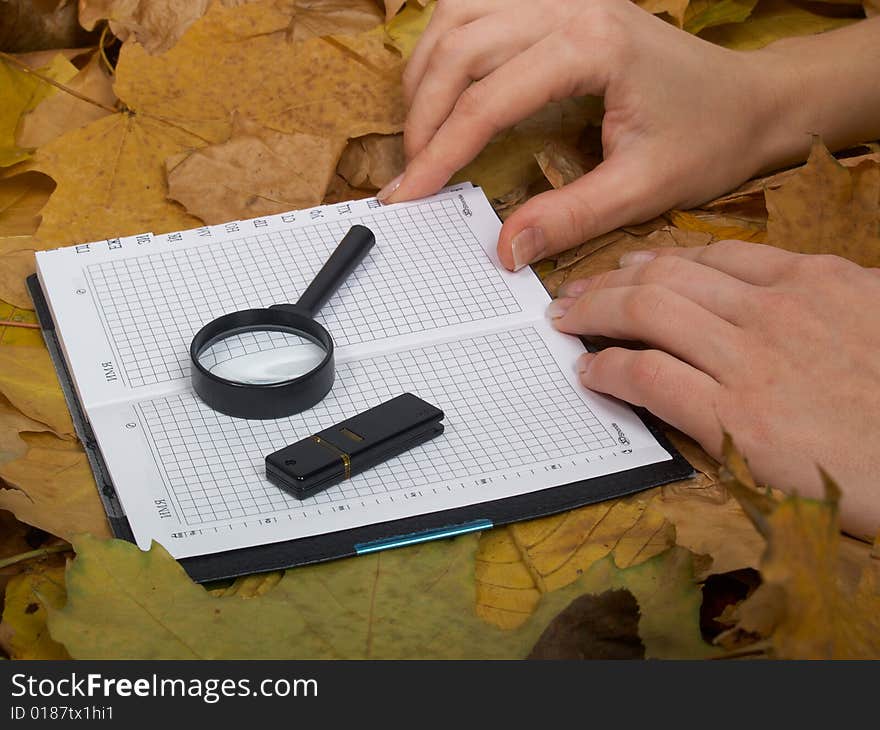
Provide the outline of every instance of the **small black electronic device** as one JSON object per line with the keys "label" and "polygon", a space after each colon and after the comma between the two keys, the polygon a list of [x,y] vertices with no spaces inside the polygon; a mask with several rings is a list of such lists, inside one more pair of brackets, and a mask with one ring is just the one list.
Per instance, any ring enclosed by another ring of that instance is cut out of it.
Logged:
{"label": "small black electronic device", "polygon": [[266,476],[272,482],[299,499],[304,499],[442,434],[444,427],[440,421],[445,417],[441,410],[412,394],[405,393],[266,456]]}
{"label": "small black electronic device", "polygon": [[333,340],[326,329],[314,320],[316,314],[360,263],[375,243],[374,233],[362,225],[353,225],[295,304],[279,304],[263,309],[242,310],[221,316],[202,327],[193,338],[190,347],[191,379],[194,390],[205,403],[215,410],[234,417],[254,419],[272,419],[285,417],[312,407],[330,391],[335,377]]}

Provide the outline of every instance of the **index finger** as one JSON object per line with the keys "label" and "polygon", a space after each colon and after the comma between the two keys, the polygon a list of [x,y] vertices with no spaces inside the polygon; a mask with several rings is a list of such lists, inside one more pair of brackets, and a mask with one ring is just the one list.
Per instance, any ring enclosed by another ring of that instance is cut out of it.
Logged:
{"label": "index finger", "polygon": [[483,16],[497,11],[508,4],[501,0],[447,0],[436,5],[427,27],[421,36],[408,62],[403,75],[403,87],[407,103],[411,104],[438,40],[445,33],[453,28],[469,23]]}
{"label": "index finger", "polygon": [[389,203],[426,196],[439,190],[454,173],[471,161],[496,134],[533,114],[550,102],[573,96],[603,93],[605,83],[595,68],[588,70],[571,59],[572,50],[567,39],[554,32],[518,55],[466,89],[459,98],[452,111],[426,146],[410,162],[397,189],[382,201]]}

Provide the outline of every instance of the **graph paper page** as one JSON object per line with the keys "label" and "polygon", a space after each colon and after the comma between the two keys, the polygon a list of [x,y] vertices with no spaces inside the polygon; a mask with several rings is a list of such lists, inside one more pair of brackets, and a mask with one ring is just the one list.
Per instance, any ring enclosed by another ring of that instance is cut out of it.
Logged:
{"label": "graph paper page", "polygon": [[[123,404],[97,407],[91,419],[137,540],[144,549],[154,538],[178,558],[319,534],[512,496],[628,469],[670,458],[627,407],[587,391],[578,383],[571,364],[582,349],[575,341],[561,337],[544,322],[341,363],[332,392],[314,408],[289,418],[265,421],[236,419],[214,412],[189,391]],[[412,392],[445,411],[443,435],[305,500],[297,500],[264,479],[264,455],[403,392]]]}
{"label": "graph paper page", "polygon": [[[326,533],[513,496],[667,460],[671,458],[628,407],[582,388],[572,366],[583,348],[578,340],[555,331],[543,317],[549,297],[531,270],[507,273],[494,256],[500,224],[480,189],[465,187],[414,203],[380,207],[368,200],[160,236],[146,234],[39,254],[38,269],[80,397],[139,546],[147,548],[153,539],[181,558]],[[337,379],[328,397],[314,408],[289,418],[263,421],[231,418],[212,411],[196,397],[189,386],[187,356],[190,336],[213,317],[237,309],[278,303],[303,290],[351,223],[367,224],[378,237],[374,250],[320,314],[337,343]],[[444,435],[302,502],[291,497],[265,479],[265,455],[404,392],[411,392],[444,410]]]}
{"label": "graph paper page", "polygon": [[373,250],[316,316],[334,338],[337,360],[419,344],[428,336],[470,333],[516,325],[526,317],[540,316],[549,298],[532,272],[506,273],[495,259],[494,248],[500,223],[480,190],[467,188],[420,202],[381,207],[371,199],[159,236],[141,235],[38,253],[38,271],[84,406],[166,392],[189,381],[189,344],[195,332],[214,318],[233,311],[295,301],[353,223],[368,225],[377,236]]}

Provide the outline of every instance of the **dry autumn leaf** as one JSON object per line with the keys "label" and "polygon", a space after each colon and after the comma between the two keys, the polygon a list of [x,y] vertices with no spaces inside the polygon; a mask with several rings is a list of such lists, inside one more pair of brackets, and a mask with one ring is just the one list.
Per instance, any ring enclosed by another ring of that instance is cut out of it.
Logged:
{"label": "dry autumn leaf", "polygon": [[[50,358],[44,346],[12,345],[0,341],[0,392],[20,411],[27,416],[44,424],[58,435],[73,434],[73,425]],[[39,339],[39,332],[34,332],[35,337]]]}
{"label": "dry autumn leaf", "polygon": [[435,5],[434,1],[421,6],[408,5],[386,25],[386,31],[387,43],[398,51],[404,59],[408,59],[432,16]]}
{"label": "dry autumn leaf", "polygon": [[533,659],[644,659],[645,648],[638,634],[639,612],[638,602],[627,589],[608,590],[596,596],[587,594],[576,599],[557,616],[545,630],[527,658]]}
{"label": "dry autumn leaf", "polygon": [[697,34],[708,28],[730,24],[740,24],[747,20],[757,5],[759,0],[691,0],[684,15],[683,28],[690,33]]}
{"label": "dry autumn leaf", "polygon": [[[62,89],[51,95],[35,108],[20,119],[15,143],[24,148],[37,148],[69,131],[86,125],[111,113],[117,101],[112,88],[112,80],[100,55],[95,52],[84,67],[65,83],[65,88],[75,93],[69,93]],[[81,97],[85,97],[97,103],[86,101]]]}
{"label": "dry autumn leaf", "polygon": [[[57,92],[55,88],[28,71],[26,66],[17,65],[14,59],[4,54],[0,58],[0,167],[6,167],[26,159],[29,155],[29,151],[20,148],[16,143],[15,136],[21,116],[34,109],[44,99]],[[65,83],[76,75],[77,69],[61,54],[55,54],[50,64],[38,70],[42,75],[60,83]]]}
{"label": "dry autumn leaf", "polygon": [[94,30],[99,21],[107,19],[112,33],[124,41],[131,35],[150,53],[160,53],[172,47],[189,26],[202,16],[211,0],[79,0],[79,21],[86,30]]}
{"label": "dry autumn leaf", "polygon": [[403,172],[405,163],[402,135],[369,135],[351,140],[340,158],[337,171],[354,188],[379,189]]}
{"label": "dry autumn leaf", "polygon": [[400,80],[402,65],[398,54],[384,46],[382,27],[355,35],[338,35],[294,41],[277,32],[288,26],[280,25],[271,0],[257,0],[234,10],[215,3],[185,34],[171,50],[159,56],[149,56],[138,43],[124,43],[117,68],[116,95],[138,114],[146,114],[177,124],[213,143],[228,139],[233,111],[278,132],[298,132],[329,137],[352,137],[370,133],[393,133],[401,130],[404,117]]}
{"label": "dry autumn leaf", "polygon": [[[839,560],[841,538],[838,517],[839,488],[825,475],[826,495],[824,500],[804,499],[794,495],[775,503],[743,482],[749,475],[729,473],[724,478],[725,484],[755,518],[756,527],[764,534],[767,544],[761,565],[762,585],[731,613],[737,625],[731,631],[764,637],[756,647],[779,659],[863,659],[880,657],[880,597],[874,569],[868,557],[860,582],[853,588],[846,585],[840,573]],[[736,458],[736,452],[728,442],[727,459]]]}
{"label": "dry autumn leaf", "polygon": [[0,299],[23,308],[31,308],[32,304],[25,286],[25,278],[34,271],[33,251],[36,246],[32,236],[39,224],[41,211],[55,187],[54,180],[38,172],[25,172],[0,179]]}
{"label": "dry autumn leaf", "polygon": [[558,189],[574,181],[584,175],[589,168],[589,165],[584,154],[574,146],[558,141],[549,141],[534,155],[543,174],[551,184],[553,188]]}
{"label": "dry autumn leaf", "polygon": [[602,111],[601,101],[594,97],[580,97],[549,105],[536,114],[495,137],[475,159],[452,178],[452,182],[470,181],[481,187],[489,198],[499,198],[523,184],[527,185],[541,176],[541,170],[535,157],[550,142],[574,144],[587,125],[601,119]]}
{"label": "dry autumn leaf", "polygon": [[864,266],[880,266],[880,163],[868,158],[853,167],[844,167],[832,156],[818,138],[814,140],[808,163],[766,192],[766,203],[769,215],[767,227],[767,243],[798,252],[814,254],[838,254]]}
{"label": "dry autumn leaf", "polygon": [[24,248],[37,228],[40,220],[39,213],[48,200],[56,185],[50,177],[36,172],[26,172],[0,179],[0,254],[10,251]]}
{"label": "dry autumn leaf", "polygon": [[93,37],[82,29],[77,22],[77,0],[2,0],[3,11],[0,15],[0,48],[15,53],[34,51],[40,49],[78,46],[93,41]]}
{"label": "dry autumn leaf", "polygon": [[48,608],[57,609],[63,606],[65,599],[64,577],[65,565],[63,556],[55,556],[54,559],[42,561],[29,567],[27,571],[12,578],[7,587],[0,631],[0,645],[11,659],[50,660],[70,659],[69,655],[63,646],[52,639],[47,628]]}
{"label": "dry autumn leaf", "polygon": [[15,408],[7,398],[0,393],[0,465],[24,456],[27,451],[27,444],[18,434],[25,432],[39,432],[48,430],[47,426],[28,417]]}
{"label": "dry autumn leaf", "polygon": [[287,27],[289,16],[282,27],[273,3],[261,0],[235,10],[213,4],[206,15],[193,24],[173,49],[160,56],[149,56],[139,44],[129,41],[123,45],[117,70],[116,92],[128,108],[67,134],[40,149],[32,167],[53,176],[59,186],[43,212],[43,222],[38,232],[39,246],[65,244],[149,230],[158,233],[197,226],[200,222],[166,197],[164,160],[230,138],[233,111],[278,133],[299,133],[331,138],[344,138],[372,132],[396,132],[404,119],[399,86],[400,57],[383,46],[381,28],[355,36],[337,36],[290,42],[279,30]]}
{"label": "dry autumn leaf", "polygon": [[732,49],[743,50],[752,50],[763,47],[782,38],[816,34],[851,24],[856,19],[823,14],[818,9],[820,5],[811,3],[807,6],[790,0],[762,0],[746,22],[725,24],[717,27],[707,28],[699,34],[706,40]]}
{"label": "dry autumn leaf", "polygon": [[167,160],[168,197],[181,203],[189,213],[209,224],[254,217],[310,207],[320,204],[326,193],[345,143],[343,138],[327,138],[299,133],[287,134],[264,128],[247,120],[236,117],[232,136],[226,142],[205,147],[190,153],[182,153]]}
{"label": "dry autumn leaf", "polygon": [[648,12],[654,14],[666,14],[680,27],[682,27],[686,11],[691,0],[634,0],[638,5]]}
{"label": "dry autumn leaf", "polygon": [[[582,592],[580,581],[550,595],[532,619],[517,631],[502,631],[481,621],[474,612],[474,560],[478,537],[468,536],[291,570],[265,595],[244,599],[235,595],[216,597],[190,581],[179,565],[157,544],[147,553],[119,540],[101,541],[82,536],[75,541],[77,556],[67,571],[67,606],[50,614],[50,633],[76,658],[448,658],[524,658],[550,620]],[[592,586],[605,581],[630,589],[646,610],[661,615],[669,630],[673,618],[681,623],[667,648],[690,655],[702,650],[694,641],[699,593],[689,579],[690,553],[669,550],[667,560],[621,572],[607,565],[590,577]]]}
{"label": "dry autumn leaf", "polygon": [[675,530],[652,505],[659,492],[655,491],[633,497],[592,505],[554,516],[514,524],[484,533],[477,555],[477,613],[486,621],[503,628],[515,628],[523,624],[541,603],[546,594],[570,585],[593,564],[610,555],[618,568],[627,568],[641,563],[666,550],[675,543]]}
{"label": "dry autumn leaf", "polygon": [[61,439],[49,433],[22,433],[21,437],[29,447],[26,454],[18,459],[0,464],[0,479],[7,483],[9,488],[0,488],[0,508],[13,512],[18,519],[52,534],[69,540],[73,534],[88,532],[99,537],[110,537],[105,513],[85,453],[76,441]]}
{"label": "dry autumn leaf", "polygon": [[[112,32],[124,41],[131,36],[150,54],[161,54],[175,45],[188,28],[206,13],[210,4],[209,0],[80,0],[80,22],[88,29],[94,28],[100,19],[108,19]],[[372,28],[381,22],[383,16],[373,0],[276,0],[257,11],[263,21],[270,20],[274,25],[274,31],[296,41],[318,36],[347,33],[351,34]],[[250,0],[220,0],[225,7],[234,8],[248,4]],[[240,12],[243,19],[251,13],[250,8]]]}
{"label": "dry autumn leaf", "polygon": [[119,112],[68,133],[39,149],[31,164],[33,168],[52,177],[59,185],[42,212],[42,222],[37,232],[35,246],[43,248],[149,231],[159,233],[195,227],[202,222],[188,214],[177,204],[167,200],[163,163],[168,157],[202,145],[203,141],[173,125],[145,116]]}

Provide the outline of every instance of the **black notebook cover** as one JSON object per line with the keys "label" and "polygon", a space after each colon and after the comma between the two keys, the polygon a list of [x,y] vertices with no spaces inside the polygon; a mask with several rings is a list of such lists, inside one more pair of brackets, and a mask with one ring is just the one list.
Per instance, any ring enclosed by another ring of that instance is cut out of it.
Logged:
{"label": "black notebook cover", "polygon": [[[621,497],[656,486],[694,476],[693,468],[671,444],[649,415],[639,411],[640,417],[664,449],[672,455],[671,460],[508,498],[330,533],[182,559],[178,561],[195,581],[204,582],[356,555],[356,546],[383,540],[482,521],[489,521],[495,526],[545,516],[613,498]],[[27,283],[50,355],[54,364],[78,435],[84,446],[113,533],[116,537],[134,542],[132,531],[83,408],[79,400],[55,330],[55,325],[36,275],[31,275]]]}

